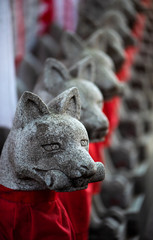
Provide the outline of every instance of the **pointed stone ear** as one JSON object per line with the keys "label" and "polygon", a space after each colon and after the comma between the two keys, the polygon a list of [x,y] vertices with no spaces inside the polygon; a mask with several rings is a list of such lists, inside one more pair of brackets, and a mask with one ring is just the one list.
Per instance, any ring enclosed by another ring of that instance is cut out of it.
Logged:
{"label": "pointed stone ear", "polygon": [[48,106],[50,112],[57,114],[66,114],[71,116],[77,119],[80,119],[81,108],[79,92],[77,88],[73,87],[65,91],[59,95],[50,102],[49,102],[47,106]]}
{"label": "pointed stone ear", "polygon": [[48,58],[45,63],[44,72],[43,79],[44,77],[44,82],[45,86],[48,91],[52,89],[56,86],[59,85],[64,82],[69,80],[70,78],[67,68],[59,61],[56,61],[58,60],[52,58]]}
{"label": "pointed stone ear", "polygon": [[106,38],[103,30],[97,30],[97,31],[93,33],[91,37],[87,40],[87,47],[95,48],[101,50],[105,50],[106,44],[107,44],[107,40]]}
{"label": "pointed stone ear", "polygon": [[62,43],[62,47],[63,53],[64,54],[66,58],[70,59],[74,59],[79,57],[81,54],[84,48],[84,46],[83,41],[79,38],[80,37],[76,35],[71,33],[72,32],[65,32],[63,35]]}
{"label": "pointed stone ear", "polygon": [[22,128],[32,121],[36,119],[45,115],[49,114],[49,111],[45,103],[36,95],[30,92],[27,91],[23,93],[18,103],[16,111],[14,120],[13,125],[16,128]]}
{"label": "pointed stone ear", "polygon": [[69,69],[69,72],[71,76],[79,79],[80,78],[88,80],[94,82],[95,78],[95,64],[92,57],[90,56],[88,57],[87,57],[79,61],[75,64]]}

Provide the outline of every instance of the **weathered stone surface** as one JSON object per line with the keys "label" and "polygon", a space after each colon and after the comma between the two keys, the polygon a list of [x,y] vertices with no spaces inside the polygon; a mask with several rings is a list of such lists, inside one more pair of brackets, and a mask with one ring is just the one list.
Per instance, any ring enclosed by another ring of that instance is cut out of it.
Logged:
{"label": "weathered stone surface", "polygon": [[136,139],[141,136],[142,136],[143,132],[142,120],[135,115],[136,114],[132,114],[131,113],[130,118],[129,120],[127,116],[122,117],[120,120],[119,127],[119,131],[121,135],[123,138],[132,139],[132,140]]}
{"label": "weathered stone surface", "polygon": [[136,11],[139,13],[144,13],[147,11],[147,7],[146,9],[145,5],[142,4],[144,3],[142,3],[138,0],[132,0],[133,3]]}
{"label": "weathered stone surface", "polygon": [[[125,16],[128,23],[128,26],[132,28],[136,20],[136,10],[135,8],[136,2],[135,5],[133,1],[119,0],[113,0],[105,2],[105,5],[103,2],[105,1],[96,0],[97,4],[95,4],[95,1],[87,0],[86,3],[87,6],[88,4],[88,9],[90,8],[94,8],[95,10],[95,12],[100,12],[100,8],[101,10],[101,14],[103,14],[107,11],[111,9],[112,10],[117,10],[123,13]],[[139,5],[137,3],[137,7],[138,5],[140,10],[140,3]]]}
{"label": "weathered stone surface", "polygon": [[114,9],[121,11],[125,16],[127,20],[128,24],[128,25],[131,29],[135,23],[136,19],[136,11],[134,7],[134,5],[132,1],[120,0],[114,0],[110,6],[109,5],[109,9],[111,9],[116,10]]}
{"label": "weathered stone surface", "polygon": [[[89,57],[87,60],[83,60],[74,67],[71,71],[73,74],[78,73],[78,77],[71,79],[68,71],[64,65],[60,62],[54,59],[47,59],[44,70],[44,75],[40,79],[34,90],[35,94],[36,93],[47,103],[55,96],[60,93],[64,90],[73,87],[77,87],[79,90],[81,101],[82,106],[81,107],[81,117],[80,119],[86,128],[89,135],[90,141],[97,141],[102,140],[107,133],[108,129],[108,121],[105,115],[101,112],[103,101],[102,95],[99,90],[96,86],[92,81],[93,71],[94,71],[92,62]],[[88,81],[86,78],[88,75]]]}
{"label": "weathered stone surface", "polygon": [[[98,239],[96,240],[103,239],[124,239],[125,237],[125,231],[126,227],[124,213],[122,209],[118,207],[111,207],[108,209],[107,209],[102,205],[100,197],[97,194],[93,196],[92,201],[92,206],[90,224],[90,238],[88,239]],[[101,205],[102,209],[101,210],[99,209],[99,205]]]}
{"label": "weathered stone surface", "polygon": [[[123,85],[119,82],[114,73],[114,63],[115,65],[115,70],[118,71],[123,63],[124,59],[124,53],[120,37],[117,33],[112,30],[107,29],[97,34],[95,32],[96,38],[92,39],[92,43],[98,40],[99,41],[104,40],[100,44],[96,44],[96,48],[91,46],[91,42],[89,39],[89,44],[82,41],[77,35],[68,32],[64,33],[63,31],[61,38],[61,43],[58,44],[58,47],[54,45],[53,41],[49,35],[43,37],[38,41],[40,42],[37,55],[42,63],[44,63],[45,59],[49,57],[55,57],[55,56],[63,61],[65,65],[71,68],[75,63],[86,56],[92,56],[93,60],[96,64],[95,78],[95,82],[100,86],[102,91],[103,91],[104,99],[108,100],[116,95],[119,96],[123,94]],[[57,55],[51,52],[57,48],[59,50]],[[113,44],[111,43],[110,39],[113,39]],[[112,61],[108,56],[112,57]],[[103,33],[104,37],[100,36]],[[54,42],[57,41],[55,37]]]}
{"label": "weathered stone surface", "polygon": [[89,233],[90,233],[89,238],[91,240],[104,240],[102,239],[109,240],[121,240],[125,239],[126,233],[126,226],[125,221],[123,221],[121,222],[116,219],[116,217],[113,217],[109,216],[111,217],[106,217],[103,219],[100,227],[96,229],[93,229],[91,226]]}
{"label": "weathered stone surface", "polygon": [[[84,2],[80,2],[80,9],[79,13],[80,13],[79,21],[77,29],[77,33],[84,39],[85,39],[91,35],[94,31],[102,27],[106,27],[110,29],[112,28],[113,29],[118,32],[124,41],[125,46],[131,45],[132,44],[133,45],[135,41],[130,32],[129,27],[132,27],[136,19],[135,10],[133,5],[131,2],[124,0],[114,0],[111,4],[107,4],[110,6],[105,8],[104,9],[102,2],[103,1],[92,1],[91,0]],[[128,22],[129,28],[127,25]]]}
{"label": "weathered stone surface", "polygon": [[132,36],[128,27],[126,23],[126,21],[125,17],[120,11],[114,10],[108,10],[103,16],[101,20],[101,25],[99,25],[103,28],[111,28],[118,32],[119,34],[122,38],[124,43],[124,47],[130,46],[131,45],[135,45],[135,40]]}
{"label": "weathered stone surface", "polygon": [[135,146],[133,142],[125,141],[123,141],[121,146],[120,144],[119,144],[115,146],[111,146],[109,149],[109,151],[113,165],[118,169],[131,169],[135,167],[138,161],[138,155]]}
{"label": "weathered stone surface", "polygon": [[112,29],[102,29],[95,31],[87,41],[87,46],[90,48],[98,49],[104,52],[110,56],[114,63],[115,67],[115,71],[118,72],[121,68],[125,60],[125,55],[123,47],[123,42],[120,36],[117,32]]}
{"label": "weathered stone surface", "polygon": [[[101,46],[95,43],[94,47],[96,46],[96,48],[91,47],[90,40],[85,45],[78,36],[75,35],[70,33],[64,33],[62,43],[63,55],[64,53],[66,60],[67,58],[69,63],[70,62],[76,63],[78,59],[80,59],[84,57],[92,57],[93,60],[95,64],[95,83],[99,88],[101,91],[103,95],[105,100],[108,100],[115,96],[117,96],[123,94],[123,84],[120,83],[114,73],[114,64],[112,60],[107,54],[102,51]],[[121,61],[120,55],[120,53],[118,50],[116,57],[117,58],[119,57]],[[112,48],[115,49],[115,47]],[[100,37],[99,35],[98,38]]]}
{"label": "weathered stone surface", "polygon": [[104,179],[104,167],[102,163],[95,163],[90,156],[88,152],[88,135],[83,125],[77,120],[80,116],[80,102],[78,90],[75,87],[64,92],[48,104],[48,106],[36,95],[26,91],[22,96],[18,104],[12,128],[3,149],[0,161],[0,184],[12,189],[25,190],[32,190],[49,189],[57,191],[71,191],[85,189],[89,182],[99,181]]}
{"label": "weathered stone surface", "polygon": [[108,208],[113,206],[117,206],[123,208],[123,209],[127,208],[130,204],[132,199],[133,188],[131,184],[128,180],[128,179],[121,175],[117,175],[113,176],[113,175],[108,178],[110,179],[105,179],[105,181],[104,181],[101,193],[101,198],[105,207]]}
{"label": "weathered stone surface", "polygon": [[[81,21],[79,22],[78,26],[78,30],[82,29],[81,28],[81,23],[85,24],[85,19],[86,21],[86,26],[88,22],[92,27],[91,23],[93,24],[93,28],[97,26],[99,23],[102,17],[107,11],[112,10],[117,10],[123,13],[125,16],[129,26],[132,27],[135,22],[136,18],[136,12],[135,7],[132,1],[120,0],[110,0],[106,2],[107,1],[95,0],[89,0],[85,1],[81,1],[80,3],[79,12],[79,17]],[[87,27],[89,33],[92,28]],[[83,27],[84,30],[86,30],[85,25]]]}

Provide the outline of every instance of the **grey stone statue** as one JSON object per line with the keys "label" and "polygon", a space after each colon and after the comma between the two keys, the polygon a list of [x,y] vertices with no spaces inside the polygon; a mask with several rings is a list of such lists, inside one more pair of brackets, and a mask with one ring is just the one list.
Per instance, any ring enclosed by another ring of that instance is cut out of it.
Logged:
{"label": "grey stone statue", "polygon": [[112,9],[113,10],[118,10],[122,12],[126,18],[127,22],[129,27],[132,28],[136,20],[136,11],[134,5],[132,1],[122,0],[115,0],[110,4],[108,4],[110,5],[106,8],[102,10],[105,11]]}
{"label": "grey stone statue", "polygon": [[[122,38],[124,43],[124,47],[126,47],[130,45],[134,45],[135,44],[135,40],[132,35],[130,31],[130,29],[127,24],[126,18],[121,11],[115,9],[111,9],[106,11],[102,13],[101,11],[99,12],[100,7],[94,10],[95,12],[92,17],[92,12],[95,7],[94,6],[90,12],[91,6],[90,8],[87,12],[91,14],[84,14],[80,15],[79,22],[77,28],[77,34],[84,39],[86,39],[98,29],[102,29],[100,28],[107,29],[112,29],[116,31],[121,37]],[[100,15],[98,19],[98,11]]]}
{"label": "grey stone statue", "polygon": [[88,0],[84,1],[81,1],[79,5],[79,13],[80,17],[83,17],[88,15],[88,18],[94,23],[98,23],[101,18],[101,16],[105,13],[110,10],[117,10],[123,13],[130,27],[132,27],[132,23],[134,23],[136,19],[136,13],[135,4],[133,1],[119,0],[110,0],[106,2],[105,0]]}
{"label": "grey stone statue", "polygon": [[45,64],[43,76],[39,80],[36,86],[35,85],[34,93],[38,94],[44,101],[47,105],[51,99],[56,96],[63,91],[72,87],[77,87],[79,90],[82,105],[81,110],[81,117],[80,119],[86,128],[89,135],[90,141],[98,141],[103,140],[108,131],[108,121],[106,117],[102,111],[103,98],[99,90],[96,85],[92,82],[93,78],[92,77],[94,73],[93,63],[90,57],[79,62],[71,71],[74,75],[76,73],[77,77],[75,78],[70,77],[70,75],[66,67],[60,62],[54,59],[48,59]]}
{"label": "grey stone statue", "polygon": [[[89,43],[84,44],[82,40],[76,35],[66,32],[68,33],[65,33],[62,40],[63,50],[64,55],[68,62],[72,64],[72,62],[75,63],[80,59],[83,57],[92,56],[93,61],[95,64],[95,83],[101,91],[104,97],[104,100],[108,100],[115,96],[117,96],[123,94],[123,84],[120,83],[114,73],[114,64],[111,58],[105,53],[99,49],[99,46],[95,44],[96,45],[96,49],[95,49],[90,46],[88,46]],[[120,52],[116,55],[120,58]]]}
{"label": "grey stone statue", "polygon": [[127,178],[120,174],[117,175],[106,175],[109,177],[104,182],[101,193],[101,198],[105,207],[108,208],[113,206],[117,206],[124,209],[128,207],[129,207],[130,204],[132,200],[133,188],[132,184],[130,182]]}
{"label": "grey stone statue", "polygon": [[131,1],[134,5],[135,10],[139,13],[146,13],[147,12],[147,8],[143,3],[138,0],[131,0]]}
{"label": "grey stone statue", "polygon": [[130,30],[127,25],[126,22],[125,16],[119,11],[115,10],[108,10],[103,16],[101,20],[100,26],[103,28],[111,28],[118,32],[119,34],[122,38],[124,43],[124,47],[127,47],[131,45],[135,45],[135,40],[130,31]]}
{"label": "grey stone statue", "polygon": [[0,184],[11,189],[22,190],[35,190],[48,189],[58,191],[74,191],[86,188],[89,182],[99,181],[104,179],[104,168],[103,164],[94,162],[88,152],[88,135],[83,125],[78,120],[80,116],[80,102],[78,90],[75,88],[71,88],[55,98],[47,105],[36,95],[30,92],[25,92],[20,99],[17,108],[12,128],[4,145],[0,161]]}
{"label": "grey stone statue", "polygon": [[117,32],[112,29],[99,29],[93,33],[87,41],[87,43],[86,45],[90,48],[98,49],[106,53],[113,60],[115,67],[115,72],[118,72],[121,68],[125,60],[125,55],[123,46],[123,42],[120,36]]}

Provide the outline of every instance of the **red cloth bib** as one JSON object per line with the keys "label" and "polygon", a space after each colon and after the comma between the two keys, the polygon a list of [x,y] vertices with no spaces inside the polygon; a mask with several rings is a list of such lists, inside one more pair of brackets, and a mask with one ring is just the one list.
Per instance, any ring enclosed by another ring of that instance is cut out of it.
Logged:
{"label": "red cloth bib", "polygon": [[90,219],[91,201],[92,193],[91,195],[92,189],[90,184],[89,184],[87,189],[78,191],[72,192],[59,193],[59,197],[67,212],[73,225],[76,237],[77,240],[87,240],[88,238],[89,223]]}
{"label": "red cloth bib", "polygon": [[10,189],[0,185],[0,240],[56,240],[75,240],[75,238],[72,225],[65,209],[54,191],[47,190],[37,191],[18,191]]}

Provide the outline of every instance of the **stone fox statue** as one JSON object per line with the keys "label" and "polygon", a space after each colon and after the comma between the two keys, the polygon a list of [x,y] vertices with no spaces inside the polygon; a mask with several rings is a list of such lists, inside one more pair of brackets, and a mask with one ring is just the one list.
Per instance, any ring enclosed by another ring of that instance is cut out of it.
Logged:
{"label": "stone fox statue", "polygon": [[[113,44],[107,39],[110,39],[110,34],[112,38],[112,32],[105,30],[101,31],[99,30],[94,33],[85,43],[80,39],[78,35],[67,32],[63,33],[62,44],[62,48],[64,56],[67,60],[67,64],[70,63],[72,68],[72,63],[75,64],[79,60],[86,57],[92,57],[92,61],[94,62],[95,66],[95,80],[94,82],[98,87],[102,93],[105,101],[109,100],[116,96],[119,96],[123,94],[123,85],[120,83],[115,75],[114,68],[115,67],[117,72],[121,67],[124,60],[124,53],[123,48],[121,44],[116,37],[113,31]],[[105,39],[103,38],[105,34]]]}
{"label": "stone fox statue", "polygon": [[52,101],[46,106],[38,96],[29,92],[25,92],[20,99],[16,112],[12,129],[7,139],[3,149],[0,161],[1,165],[0,172],[0,183],[6,187],[19,190],[40,190],[49,188],[50,190],[61,191],[70,191],[83,189],[87,187],[88,182],[103,180],[104,169],[102,164],[98,165],[92,159],[88,153],[88,135],[83,125],[78,121],[80,114],[80,106],[78,92],[77,88],[71,88],[60,95]]}
{"label": "stone fox statue", "polygon": [[103,164],[94,162],[88,153],[88,135],[83,125],[78,121],[80,114],[80,102],[77,88],[71,88],[59,95],[51,102],[46,106],[38,96],[29,92],[25,92],[19,101],[11,131],[4,145],[0,161],[0,240],[4,239],[15,240],[19,239],[26,240],[28,239],[33,240],[44,239],[42,240],[54,239],[75,240],[72,224],[62,204],[57,197],[55,191],[71,191],[85,189],[89,182],[98,181],[104,179],[104,169]]}
{"label": "stone fox statue", "polygon": [[[38,94],[44,101],[47,105],[51,99],[56,96],[63,91],[72,87],[77,87],[79,91],[80,95],[81,103],[81,115],[80,120],[86,128],[89,136],[90,141],[99,141],[103,139],[106,135],[108,131],[108,121],[105,115],[101,111],[103,103],[103,97],[100,91],[94,83],[94,67],[93,62],[91,57],[80,60],[73,68],[72,67],[70,73],[67,69],[62,63],[56,60],[51,58],[46,60],[44,71],[42,76],[39,80],[34,89],[34,93]],[[75,77],[70,77],[70,74]]]}
{"label": "stone fox statue", "polygon": [[[81,117],[80,119],[86,128],[89,135],[90,141],[94,141],[100,139],[106,135],[108,127],[108,123],[105,116],[101,111],[103,102],[102,104],[103,99],[100,91],[94,83],[92,79],[94,79],[94,65],[91,57],[86,59],[83,59],[74,65],[69,72],[64,65],[60,62],[54,59],[48,59],[45,65],[43,74],[38,83],[35,87],[34,92],[36,93],[47,103],[56,95],[65,89],[68,89],[72,87],[77,87],[79,90],[81,102]],[[87,233],[89,225],[90,207],[91,196],[90,192],[90,188],[81,191],[61,193],[60,192],[59,197],[68,213],[73,225],[75,234],[77,239],[86,239],[85,236]],[[73,74],[73,79],[69,76]],[[84,237],[80,236],[84,235]]]}

